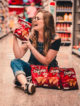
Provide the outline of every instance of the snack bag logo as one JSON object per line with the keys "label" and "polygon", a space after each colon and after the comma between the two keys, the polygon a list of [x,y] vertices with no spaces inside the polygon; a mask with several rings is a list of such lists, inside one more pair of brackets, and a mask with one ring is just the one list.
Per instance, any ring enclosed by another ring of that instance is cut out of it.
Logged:
{"label": "snack bag logo", "polygon": [[56,73],[59,73],[59,70],[51,70],[50,74],[51,72],[54,76]]}
{"label": "snack bag logo", "polygon": [[44,69],[39,70],[41,69],[34,69],[34,71],[33,72],[38,74],[39,76],[42,72],[46,72],[46,70]]}
{"label": "snack bag logo", "polygon": [[47,77],[48,75],[48,73],[43,73],[44,77]]}
{"label": "snack bag logo", "polygon": [[70,76],[75,73],[72,71],[64,71],[64,75],[68,75]]}

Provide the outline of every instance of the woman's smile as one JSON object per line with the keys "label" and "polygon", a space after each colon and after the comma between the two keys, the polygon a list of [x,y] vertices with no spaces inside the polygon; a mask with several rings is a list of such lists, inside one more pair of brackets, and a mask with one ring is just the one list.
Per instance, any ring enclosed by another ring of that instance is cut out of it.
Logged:
{"label": "woman's smile", "polygon": [[41,12],[37,14],[36,17],[33,18],[33,26],[35,30],[39,31],[43,29],[44,25],[43,16],[43,12],[42,14]]}

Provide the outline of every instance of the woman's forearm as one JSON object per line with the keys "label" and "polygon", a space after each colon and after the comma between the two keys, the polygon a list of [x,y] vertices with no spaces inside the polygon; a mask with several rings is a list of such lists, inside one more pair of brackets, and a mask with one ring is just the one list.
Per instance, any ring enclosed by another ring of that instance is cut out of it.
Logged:
{"label": "woman's forearm", "polygon": [[13,50],[15,57],[16,58],[20,58],[21,56],[21,51],[16,37],[14,35],[13,38]]}
{"label": "woman's forearm", "polygon": [[30,47],[29,47],[32,53],[37,60],[41,63],[45,65],[49,65],[53,59],[54,59],[58,52],[58,51],[50,49],[46,55],[47,56],[44,56],[37,51],[33,46],[32,44]]}

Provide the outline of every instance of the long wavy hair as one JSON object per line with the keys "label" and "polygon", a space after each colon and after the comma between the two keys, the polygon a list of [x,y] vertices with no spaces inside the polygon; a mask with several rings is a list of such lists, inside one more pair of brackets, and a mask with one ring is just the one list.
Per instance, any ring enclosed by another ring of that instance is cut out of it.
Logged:
{"label": "long wavy hair", "polygon": [[[39,11],[38,9],[37,15],[39,12],[43,13],[44,26],[43,35],[44,40],[43,38],[44,41],[43,46],[43,54],[46,55],[50,46],[52,38],[53,40],[55,36],[54,20],[53,15],[49,12],[45,10],[40,9]],[[34,31],[33,35],[32,35],[31,39],[33,43],[32,43],[35,48],[37,48],[38,36],[38,31]]]}

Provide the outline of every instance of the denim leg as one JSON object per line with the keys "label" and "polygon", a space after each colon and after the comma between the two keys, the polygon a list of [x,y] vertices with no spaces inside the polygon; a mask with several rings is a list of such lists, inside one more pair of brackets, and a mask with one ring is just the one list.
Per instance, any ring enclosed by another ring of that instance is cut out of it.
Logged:
{"label": "denim leg", "polygon": [[31,76],[31,68],[29,63],[22,61],[24,60],[19,59],[15,59],[11,61],[11,64],[10,64],[14,74],[16,76],[19,74],[23,74],[27,76]]}

